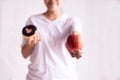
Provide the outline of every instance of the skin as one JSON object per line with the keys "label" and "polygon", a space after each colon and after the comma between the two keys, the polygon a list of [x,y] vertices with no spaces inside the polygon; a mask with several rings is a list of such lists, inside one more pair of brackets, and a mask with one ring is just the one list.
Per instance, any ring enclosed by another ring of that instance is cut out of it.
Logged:
{"label": "skin", "polygon": [[50,20],[52,21],[62,14],[62,9],[61,8],[63,4],[63,0],[44,0],[44,2],[47,8],[47,11],[44,13],[42,14],[45,16]]}
{"label": "skin", "polygon": [[[56,19],[56,18],[62,14],[62,9],[61,8],[63,4],[63,0],[44,0],[44,2],[47,8],[47,11],[44,13],[43,14],[45,17],[52,21]],[[40,38],[38,34],[33,35],[35,36],[29,38],[27,41],[27,42],[22,48],[22,54],[24,58],[27,58],[29,55],[30,57],[30,55],[33,50],[35,46],[40,40]],[[67,48],[69,52],[72,57],[76,57],[78,60],[81,56],[81,52],[78,50],[70,50],[66,45],[66,49]]]}
{"label": "skin", "polygon": [[30,37],[27,39],[27,43],[22,47],[22,54],[24,58],[26,58],[30,55],[33,50],[35,46],[35,44],[37,44],[40,40],[39,35],[36,33],[34,36]]}

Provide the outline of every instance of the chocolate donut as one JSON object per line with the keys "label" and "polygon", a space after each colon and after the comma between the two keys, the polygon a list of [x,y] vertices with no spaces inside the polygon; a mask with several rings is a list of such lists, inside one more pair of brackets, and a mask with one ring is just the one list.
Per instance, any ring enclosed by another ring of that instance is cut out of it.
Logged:
{"label": "chocolate donut", "polygon": [[32,25],[25,25],[27,26],[23,27],[22,32],[23,36],[26,37],[30,37],[34,35],[37,29],[36,26]]}

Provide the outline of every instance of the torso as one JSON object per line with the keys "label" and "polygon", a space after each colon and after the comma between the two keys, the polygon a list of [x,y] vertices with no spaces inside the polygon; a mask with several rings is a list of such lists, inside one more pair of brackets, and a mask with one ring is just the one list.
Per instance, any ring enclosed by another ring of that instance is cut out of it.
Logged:
{"label": "torso", "polygon": [[43,15],[35,15],[31,17],[32,25],[33,23],[36,27],[37,25],[38,32],[40,36],[41,40],[36,46],[30,58],[31,62],[31,64],[29,66],[30,72],[29,70],[28,77],[30,78],[34,78],[32,77],[36,76],[36,79],[34,80],[77,80],[77,75],[75,71],[76,67],[75,69],[76,62],[75,59],[71,57],[67,50],[65,46],[65,44],[67,37],[70,33],[71,18],[68,16],[63,14],[56,19],[52,21],[48,19]]}

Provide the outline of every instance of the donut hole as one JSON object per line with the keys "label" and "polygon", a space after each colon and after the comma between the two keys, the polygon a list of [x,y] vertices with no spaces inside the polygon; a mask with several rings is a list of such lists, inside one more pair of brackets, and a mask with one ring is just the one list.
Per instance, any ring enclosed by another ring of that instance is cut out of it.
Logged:
{"label": "donut hole", "polygon": [[30,29],[26,28],[26,33],[30,33],[34,30],[32,29]]}

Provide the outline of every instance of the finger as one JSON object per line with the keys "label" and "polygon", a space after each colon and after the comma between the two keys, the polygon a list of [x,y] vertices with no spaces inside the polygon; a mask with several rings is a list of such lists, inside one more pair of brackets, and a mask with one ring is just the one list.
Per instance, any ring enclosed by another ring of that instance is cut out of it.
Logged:
{"label": "finger", "polygon": [[38,33],[36,33],[37,39],[37,41],[40,41],[40,38]]}
{"label": "finger", "polygon": [[77,53],[79,58],[82,57],[81,52],[78,51]]}
{"label": "finger", "polygon": [[81,56],[82,57],[79,51],[75,50],[74,53],[75,56],[78,60]]}
{"label": "finger", "polygon": [[73,53],[77,59],[78,58],[79,58],[77,53],[74,49],[74,53]]}
{"label": "finger", "polygon": [[72,53],[70,53],[72,57],[74,57],[76,56]]}
{"label": "finger", "polygon": [[69,48],[67,44],[65,44],[67,49],[72,57],[76,57],[77,56],[74,51],[75,50],[72,50]]}
{"label": "finger", "polygon": [[72,57],[75,57],[74,53],[75,52],[68,49],[69,52]]}
{"label": "finger", "polygon": [[72,57],[75,57],[74,51],[71,51],[70,53]]}
{"label": "finger", "polygon": [[35,44],[40,41],[40,39],[38,34],[37,32],[34,36],[34,42]]}
{"label": "finger", "polygon": [[29,44],[33,43],[34,39],[33,37],[30,37],[28,41],[28,45]]}
{"label": "finger", "polygon": [[34,38],[34,43],[37,43],[37,35],[35,33]]}

